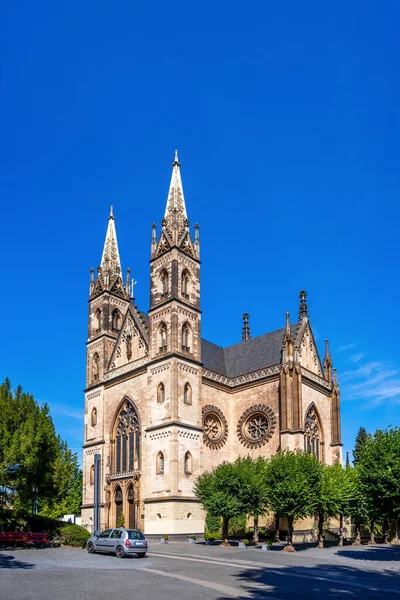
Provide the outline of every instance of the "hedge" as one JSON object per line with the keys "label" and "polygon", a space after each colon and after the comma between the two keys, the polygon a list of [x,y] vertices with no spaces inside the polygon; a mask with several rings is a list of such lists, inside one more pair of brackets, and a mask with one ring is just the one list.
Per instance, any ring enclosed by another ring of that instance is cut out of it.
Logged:
{"label": "hedge", "polygon": [[84,548],[88,539],[90,538],[90,534],[87,530],[80,526],[75,524],[65,524],[62,528],[58,537],[57,535],[58,540],[61,544],[75,547]]}

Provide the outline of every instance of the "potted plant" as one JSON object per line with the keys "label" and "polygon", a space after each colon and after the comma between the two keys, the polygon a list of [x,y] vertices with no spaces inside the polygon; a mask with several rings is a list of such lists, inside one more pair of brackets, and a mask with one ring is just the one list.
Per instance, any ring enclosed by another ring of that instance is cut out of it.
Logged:
{"label": "potted plant", "polygon": [[165,544],[168,543],[168,535],[163,535],[161,538],[160,542]]}
{"label": "potted plant", "polygon": [[266,541],[262,543],[261,548],[263,551],[267,551],[271,549],[272,547],[272,541],[268,540],[267,540]]}
{"label": "potted plant", "polygon": [[247,547],[249,544],[249,540],[245,539],[240,539],[238,545],[239,548],[247,548]]}
{"label": "potted plant", "polygon": [[195,535],[191,535],[190,537],[189,535],[189,543],[194,544],[196,543],[196,537]]}

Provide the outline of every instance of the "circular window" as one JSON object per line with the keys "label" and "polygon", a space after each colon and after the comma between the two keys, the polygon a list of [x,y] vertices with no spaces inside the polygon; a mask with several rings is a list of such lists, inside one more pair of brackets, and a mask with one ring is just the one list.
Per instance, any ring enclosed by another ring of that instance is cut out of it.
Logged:
{"label": "circular window", "polygon": [[227,422],[222,412],[216,406],[208,405],[203,408],[203,426],[204,430],[203,439],[206,445],[211,448],[219,448],[223,446],[226,441],[228,433],[228,427]]}
{"label": "circular window", "polygon": [[253,448],[258,448],[265,444],[271,437],[275,429],[276,419],[272,409],[264,405],[259,405],[251,407],[245,411],[239,421],[237,429],[238,436],[240,440],[246,447]]}

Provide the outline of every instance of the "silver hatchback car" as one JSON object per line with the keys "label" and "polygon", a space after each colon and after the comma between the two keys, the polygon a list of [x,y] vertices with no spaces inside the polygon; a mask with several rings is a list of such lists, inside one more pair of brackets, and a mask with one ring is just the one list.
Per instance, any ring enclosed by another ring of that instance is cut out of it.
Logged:
{"label": "silver hatchback car", "polygon": [[105,530],[97,536],[93,536],[88,539],[86,546],[88,553],[92,554],[96,552],[115,553],[118,558],[122,558],[127,555],[136,554],[140,558],[144,558],[148,549],[148,544],[146,539],[142,532],[134,529],[118,528],[111,528]]}

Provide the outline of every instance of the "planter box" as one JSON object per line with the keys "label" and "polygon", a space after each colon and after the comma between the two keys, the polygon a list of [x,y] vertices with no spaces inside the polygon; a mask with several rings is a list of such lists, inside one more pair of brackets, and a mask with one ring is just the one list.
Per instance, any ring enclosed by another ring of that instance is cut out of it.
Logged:
{"label": "planter box", "polygon": [[266,551],[270,550],[269,549],[269,546],[267,544],[263,543],[262,542],[261,549],[261,550]]}
{"label": "planter box", "polygon": [[241,548],[245,548],[247,547],[246,544],[240,541],[239,540],[238,547]]}
{"label": "planter box", "polygon": [[196,542],[196,540],[192,538],[189,538],[189,543],[191,544],[195,544]]}
{"label": "planter box", "polygon": [[161,543],[166,544],[168,543],[168,539],[162,538],[160,540]]}

